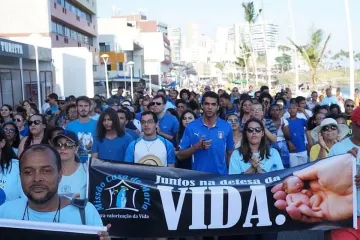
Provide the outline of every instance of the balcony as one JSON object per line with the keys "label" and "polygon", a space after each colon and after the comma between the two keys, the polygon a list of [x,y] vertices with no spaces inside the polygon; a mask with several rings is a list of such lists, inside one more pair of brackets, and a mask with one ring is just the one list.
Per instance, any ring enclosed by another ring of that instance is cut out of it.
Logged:
{"label": "balcony", "polygon": [[89,22],[85,19],[81,18],[68,10],[62,6],[52,1],[51,8],[51,16],[58,21],[72,26],[72,28],[82,31],[92,36],[97,36],[97,28],[95,24]]}

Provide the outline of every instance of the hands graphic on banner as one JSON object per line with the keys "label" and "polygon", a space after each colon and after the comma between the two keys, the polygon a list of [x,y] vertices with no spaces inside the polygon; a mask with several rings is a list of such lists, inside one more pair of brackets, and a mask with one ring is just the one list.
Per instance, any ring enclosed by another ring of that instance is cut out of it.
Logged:
{"label": "hands graphic on banner", "polygon": [[100,238],[100,240],[111,240],[111,237],[109,235],[109,231],[111,227],[111,224],[107,224],[109,225],[106,225],[107,229],[107,231],[99,232],[98,234]]}
{"label": "hands graphic on banner", "polygon": [[[347,219],[353,216],[353,193],[352,170],[352,157],[349,156],[340,161],[338,158],[330,158],[326,161],[319,161],[313,165],[293,173],[293,175],[305,182],[309,182],[310,189],[307,189],[312,192],[312,196],[316,196],[316,203],[313,209],[306,208],[302,208],[303,204],[299,202],[289,205],[287,201],[286,201],[289,194],[285,192],[283,183],[278,184],[272,188],[273,197],[276,199],[275,206],[277,208],[288,213],[291,219],[309,223],[325,221],[338,221]],[[301,191],[305,195],[306,192]]]}

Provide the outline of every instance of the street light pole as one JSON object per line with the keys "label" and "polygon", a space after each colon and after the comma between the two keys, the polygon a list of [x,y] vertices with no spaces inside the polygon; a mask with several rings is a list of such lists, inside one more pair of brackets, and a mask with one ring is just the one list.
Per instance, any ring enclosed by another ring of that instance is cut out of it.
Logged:
{"label": "street light pole", "polygon": [[129,68],[130,67],[131,87],[131,97],[132,101],[134,100],[133,97],[133,69],[134,63],[133,61],[129,61],[127,64]]}
{"label": "street light pole", "polygon": [[349,58],[350,78],[350,94],[349,98],[353,99],[354,97],[355,80],[355,76],[354,69],[355,71],[354,60],[353,48],[352,37],[352,33],[350,17],[349,1],[348,0],[344,0],[345,5],[346,17],[348,34],[349,54]]}
{"label": "street light pole", "polygon": [[[295,86],[296,84],[295,92],[297,96],[299,92],[298,88],[299,82],[298,59],[298,52],[296,48],[294,47],[293,46],[295,53]],[[292,12],[292,8],[291,1],[293,0],[288,0],[288,6],[290,17],[291,24],[292,28],[292,39],[295,43],[296,41],[295,28],[293,16]]]}
{"label": "street light pole", "polygon": [[106,94],[107,98],[110,98],[109,86],[108,81],[108,77],[107,64],[109,57],[110,56],[106,54],[102,54],[101,57],[103,60],[105,68],[105,73],[106,89]]}

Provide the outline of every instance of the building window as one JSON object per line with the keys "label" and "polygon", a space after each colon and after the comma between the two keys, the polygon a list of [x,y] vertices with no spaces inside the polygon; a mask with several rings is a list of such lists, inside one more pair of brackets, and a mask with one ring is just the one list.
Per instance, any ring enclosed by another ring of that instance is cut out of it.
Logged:
{"label": "building window", "polygon": [[97,65],[93,65],[93,71],[96,72],[97,70]]}
{"label": "building window", "polygon": [[111,64],[107,64],[107,71],[111,71],[112,69],[111,68]]}
{"label": "building window", "polygon": [[100,48],[100,52],[110,52],[111,50],[110,49],[110,45],[106,45],[105,43],[99,43]]}
{"label": "building window", "polygon": [[121,62],[119,63],[118,64],[118,69],[119,71],[123,71],[124,70],[123,63]]}
{"label": "building window", "polygon": [[61,24],[55,22],[51,22],[51,28],[52,32],[56,33],[59,35],[61,35],[75,40],[87,45],[93,46],[93,38],[84,34],[78,32],[72,29]]}

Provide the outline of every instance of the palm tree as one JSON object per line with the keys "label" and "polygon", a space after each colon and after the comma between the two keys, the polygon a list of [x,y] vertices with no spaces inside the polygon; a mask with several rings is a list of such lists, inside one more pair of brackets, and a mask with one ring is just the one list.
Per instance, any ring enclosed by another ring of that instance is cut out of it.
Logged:
{"label": "palm tree", "polygon": [[240,41],[241,57],[237,57],[237,62],[236,60],[235,64],[240,67],[244,67],[245,69],[247,85],[248,87],[249,76],[248,65],[248,61],[251,55],[250,50],[250,48],[245,44],[243,44],[243,40],[239,39],[242,41]]}
{"label": "palm tree", "polygon": [[281,51],[283,53],[288,52],[292,50],[291,48],[285,45],[279,45],[278,47],[278,51]]}
{"label": "palm tree", "polygon": [[[215,68],[218,68],[221,72],[221,76],[222,78],[223,71],[225,67],[225,65],[223,63],[219,62],[217,62],[215,66]],[[220,78],[219,81],[221,80]]]}
{"label": "palm tree", "polygon": [[331,37],[331,34],[328,35],[324,42],[324,31],[321,29],[313,29],[312,27],[311,31],[309,43],[304,46],[299,45],[289,38],[290,42],[294,45],[297,50],[302,56],[305,61],[308,65],[311,71],[311,78],[313,83],[316,87],[317,90],[317,85],[318,83],[316,73],[317,75],[317,69],[319,66],[325,51],[328,43]]}
{"label": "palm tree", "polygon": [[258,85],[258,76],[256,59],[255,54],[252,43],[251,31],[251,27],[253,23],[255,23],[259,15],[260,14],[256,14],[254,4],[252,1],[247,3],[242,3],[242,6],[244,10],[245,19],[248,24],[248,30],[250,47],[252,54],[252,59],[254,70],[256,82],[256,85]]}

